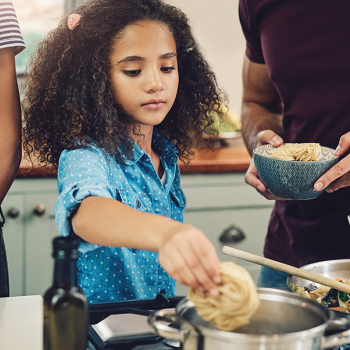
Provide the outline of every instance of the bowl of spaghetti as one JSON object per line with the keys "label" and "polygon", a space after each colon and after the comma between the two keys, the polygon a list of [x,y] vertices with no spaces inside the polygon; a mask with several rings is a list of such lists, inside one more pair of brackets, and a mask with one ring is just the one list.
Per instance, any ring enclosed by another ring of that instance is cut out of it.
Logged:
{"label": "bowl of spaghetti", "polygon": [[269,144],[256,147],[253,151],[254,157],[254,163],[260,179],[264,184],[272,195],[283,199],[304,200],[313,199],[319,196],[325,189],[318,191],[314,190],[314,184],[319,178],[339,161],[339,157],[334,155],[335,150],[327,147],[321,146],[317,143],[295,143],[293,144],[284,144],[276,148]]}

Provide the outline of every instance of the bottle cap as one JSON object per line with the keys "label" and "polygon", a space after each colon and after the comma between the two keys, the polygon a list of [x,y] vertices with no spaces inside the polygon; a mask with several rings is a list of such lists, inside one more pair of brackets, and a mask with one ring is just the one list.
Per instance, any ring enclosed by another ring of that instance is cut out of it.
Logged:
{"label": "bottle cap", "polygon": [[55,237],[53,240],[53,252],[52,256],[55,258],[70,259],[77,259],[78,257],[78,253],[79,239],[75,237],[67,236],[69,237],[64,237],[58,236],[60,237]]}

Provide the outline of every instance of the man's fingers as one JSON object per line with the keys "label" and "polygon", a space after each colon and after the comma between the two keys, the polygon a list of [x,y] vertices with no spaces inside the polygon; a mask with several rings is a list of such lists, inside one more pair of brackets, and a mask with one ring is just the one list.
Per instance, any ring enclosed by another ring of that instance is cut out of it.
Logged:
{"label": "man's fingers", "polygon": [[347,133],[343,135],[342,135],[339,141],[339,143],[336,149],[335,154],[336,156],[340,156],[344,154],[350,147],[350,132]]}
{"label": "man's fingers", "polygon": [[245,182],[251,186],[255,188],[260,192],[262,192],[266,191],[266,187],[264,185],[258,177],[258,175],[254,162],[254,160],[252,159],[249,167],[245,175]]}
{"label": "man's fingers", "polygon": [[[318,179],[314,185],[315,190],[318,191],[322,190],[334,181],[341,177],[348,172],[349,172],[350,168],[350,155],[349,155],[343,159],[335,165],[322,176]],[[330,191],[333,186],[332,186],[328,192],[332,192]],[[337,189],[340,187],[336,188]]]}
{"label": "man's fingers", "polygon": [[245,175],[245,182],[256,189],[259,193],[267,199],[270,200],[284,200],[282,199],[274,196],[268,191],[266,187],[261,181],[258,177],[258,174],[254,164],[254,161],[252,160],[248,170],[246,174]]}
{"label": "man's fingers", "polygon": [[259,145],[267,144],[271,144],[275,147],[282,145],[283,141],[283,140],[281,137],[271,130],[265,130],[260,132],[259,132],[257,136],[258,144]]}
{"label": "man's fingers", "polygon": [[342,188],[350,186],[350,174],[349,172],[347,173],[338,179],[334,181],[327,187],[326,192],[330,193]]}

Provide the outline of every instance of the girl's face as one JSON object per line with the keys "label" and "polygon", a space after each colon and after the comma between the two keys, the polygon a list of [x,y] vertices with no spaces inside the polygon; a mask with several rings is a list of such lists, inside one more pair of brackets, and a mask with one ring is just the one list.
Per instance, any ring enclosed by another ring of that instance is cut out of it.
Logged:
{"label": "girl's face", "polygon": [[175,100],[177,92],[179,80],[177,63],[176,46],[173,36],[166,25],[156,22],[149,22],[143,21],[126,27],[121,38],[117,39],[114,51],[109,56],[111,66],[110,71],[111,82],[116,100],[123,108],[126,113],[132,116],[142,126],[153,126],[161,123],[171,108]]}

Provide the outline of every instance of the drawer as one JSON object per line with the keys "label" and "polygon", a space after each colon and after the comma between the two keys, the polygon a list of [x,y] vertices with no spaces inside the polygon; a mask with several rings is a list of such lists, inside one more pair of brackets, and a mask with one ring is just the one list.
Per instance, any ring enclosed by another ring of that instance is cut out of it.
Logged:
{"label": "drawer", "polygon": [[224,174],[226,175],[203,176],[203,175],[183,177],[182,186],[187,199],[187,210],[207,209],[208,210],[212,209],[244,207],[273,207],[275,201],[269,201],[261,195],[253,188],[245,183],[244,178],[244,174]]}
{"label": "drawer", "polygon": [[[252,208],[250,209],[220,210],[221,211],[185,211],[184,216],[184,222],[193,225],[204,232],[216,249],[220,261],[232,261],[237,264],[244,267],[251,275],[256,284],[260,271],[260,266],[255,264],[226,255],[222,253],[222,249],[225,245],[258,255],[263,256],[263,249],[269,220],[272,208]],[[232,225],[236,226],[243,232],[245,237],[241,242],[226,244],[220,242],[220,237],[225,230]],[[177,288],[177,295],[186,295],[189,288],[178,283]]]}

